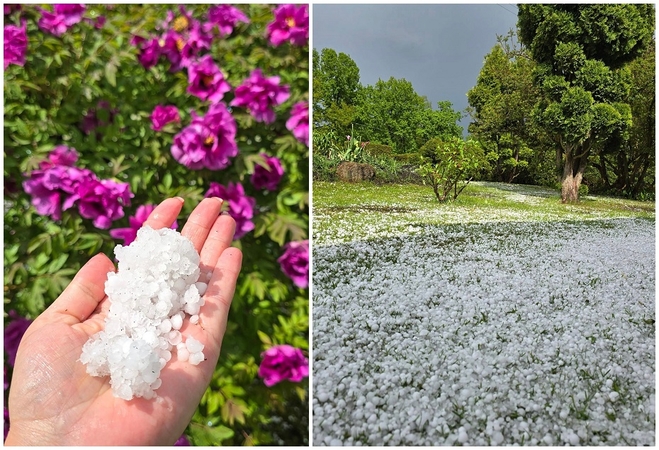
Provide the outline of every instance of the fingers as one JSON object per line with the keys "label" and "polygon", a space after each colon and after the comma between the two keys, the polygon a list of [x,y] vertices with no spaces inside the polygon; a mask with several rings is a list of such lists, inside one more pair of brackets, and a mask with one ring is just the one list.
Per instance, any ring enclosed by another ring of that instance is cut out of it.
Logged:
{"label": "fingers", "polygon": [[220,256],[225,249],[231,246],[236,227],[235,220],[227,214],[217,217],[200,252],[200,265],[201,271],[200,282],[208,283],[212,275],[214,269]]}
{"label": "fingers", "polygon": [[65,316],[70,316],[72,324],[82,322],[88,318],[96,309],[98,305],[105,297],[104,286],[108,272],[116,270],[114,265],[106,255],[102,254],[98,254],[89,260],[80,270],[68,286],[62,293],[51,305],[45,312],[45,314],[57,314]]}
{"label": "fingers", "polygon": [[226,329],[227,318],[234,293],[237,279],[242,265],[242,252],[237,248],[229,247],[222,252],[216,264],[205,295],[205,303],[200,313],[200,319],[209,335],[208,350],[207,357],[212,361],[216,361],[220,351],[222,339]]}
{"label": "fingers", "polygon": [[181,234],[191,240],[197,252],[201,254],[201,251],[212,227],[221,211],[222,204],[222,200],[215,197],[203,199],[198,206],[192,212],[182,230]]}
{"label": "fingers", "polygon": [[143,226],[149,226],[154,229],[169,228],[176,219],[183,205],[183,199],[179,197],[174,198],[170,198],[163,201],[153,210],[146,221],[144,222]]}

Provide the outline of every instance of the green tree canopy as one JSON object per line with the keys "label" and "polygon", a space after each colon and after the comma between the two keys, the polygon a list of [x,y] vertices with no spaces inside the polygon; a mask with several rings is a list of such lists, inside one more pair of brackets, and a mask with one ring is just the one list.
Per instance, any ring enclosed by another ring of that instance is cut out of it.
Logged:
{"label": "green tree canopy", "polygon": [[404,79],[396,79],[392,77],[386,81],[379,80],[374,86],[368,86],[362,89],[360,99],[357,116],[357,121],[360,133],[364,139],[391,146],[396,153],[409,153],[416,152],[420,146],[433,137],[443,137],[460,136],[462,129],[456,123],[461,117],[459,112],[453,111],[450,102],[438,102],[438,110],[433,110],[428,99],[416,93],[411,83]]}
{"label": "green tree canopy", "polygon": [[530,159],[534,156],[533,151],[528,147],[534,133],[530,125],[530,116],[538,96],[538,91],[533,85],[532,72],[536,64],[530,59],[526,49],[514,43],[512,31],[508,36],[498,36],[498,42],[486,57],[475,87],[470,90],[467,94],[473,120],[469,128],[470,133],[480,141],[493,164],[492,178],[498,181],[511,182],[516,178],[528,167]]}
{"label": "green tree canopy", "polygon": [[350,56],[344,53],[337,53],[334,49],[325,48],[320,53],[314,48],[313,53],[313,102],[314,124],[317,127],[328,125],[332,128],[338,128],[337,132],[343,133],[349,128],[354,118],[358,92],[360,88],[360,80],[359,69]]}
{"label": "green tree canopy", "polygon": [[650,42],[654,31],[654,5],[621,4],[581,5],[557,5],[521,4],[518,10],[518,22],[521,42],[529,48],[533,58],[538,64],[533,82],[541,89],[542,97],[536,106],[533,115],[534,120],[550,134],[557,145],[557,159],[563,162],[562,189],[562,201],[567,202],[578,200],[578,191],[589,157],[596,147],[611,138],[626,140],[631,124],[631,109],[623,100],[627,97],[631,85],[629,72],[623,65],[640,55]]}

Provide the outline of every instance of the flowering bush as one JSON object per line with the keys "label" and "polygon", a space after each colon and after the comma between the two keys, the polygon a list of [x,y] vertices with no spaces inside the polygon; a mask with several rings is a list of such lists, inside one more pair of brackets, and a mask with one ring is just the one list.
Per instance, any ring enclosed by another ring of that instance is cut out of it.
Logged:
{"label": "flowering bush", "polygon": [[[24,327],[55,299],[90,256],[100,251],[111,257],[115,244],[129,244],[153,207],[167,197],[179,196],[187,200],[177,223],[182,224],[203,196],[220,196],[226,200],[224,207],[237,223],[234,245],[242,249],[244,258],[221,355],[212,380],[182,441],[195,445],[234,444],[308,444],[308,369],[305,355],[308,348],[308,246],[298,249],[308,236],[308,7],[304,5],[107,5],[5,5],[4,86],[5,312],[5,330],[11,332],[5,360],[11,362]],[[270,384],[271,377],[261,377],[275,348],[294,348],[296,375],[280,375],[288,381]],[[11,379],[12,365],[5,365],[6,379]]]}

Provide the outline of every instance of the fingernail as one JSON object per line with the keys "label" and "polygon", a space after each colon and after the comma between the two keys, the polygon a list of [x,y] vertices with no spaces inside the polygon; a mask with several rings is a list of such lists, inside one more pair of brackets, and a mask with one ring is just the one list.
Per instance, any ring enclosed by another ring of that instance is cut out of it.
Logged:
{"label": "fingernail", "polygon": [[227,211],[222,211],[220,215],[224,216],[228,216],[229,214],[229,212]]}
{"label": "fingernail", "polygon": [[184,203],[184,199],[182,197],[178,196],[174,198],[178,199],[181,203]]}
{"label": "fingernail", "polygon": [[223,199],[218,197],[212,197],[215,199],[222,203],[223,203]]}

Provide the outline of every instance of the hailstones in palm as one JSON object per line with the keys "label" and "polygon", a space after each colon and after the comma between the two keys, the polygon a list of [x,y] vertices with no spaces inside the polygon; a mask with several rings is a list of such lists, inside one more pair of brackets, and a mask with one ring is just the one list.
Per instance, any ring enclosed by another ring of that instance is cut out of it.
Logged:
{"label": "hailstones in palm", "polygon": [[105,289],[110,305],[103,330],[92,336],[83,347],[80,361],[86,365],[87,373],[94,376],[109,376],[114,396],[127,400],[137,397],[149,399],[156,396],[155,390],[161,386],[160,373],[175,353],[179,361],[187,361],[195,366],[204,360],[203,344],[191,336],[184,336],[181,332],[188,315],[192,324],[198,323],[200,309],[203,305],[207,284],[200,281],[199,256],[190,240],[174,230],[166,228],[155,230],[146,226],[138,230],[137,239],[127,246],[117,245],[114,251],[118,264],[118,271],[108,273]]}

